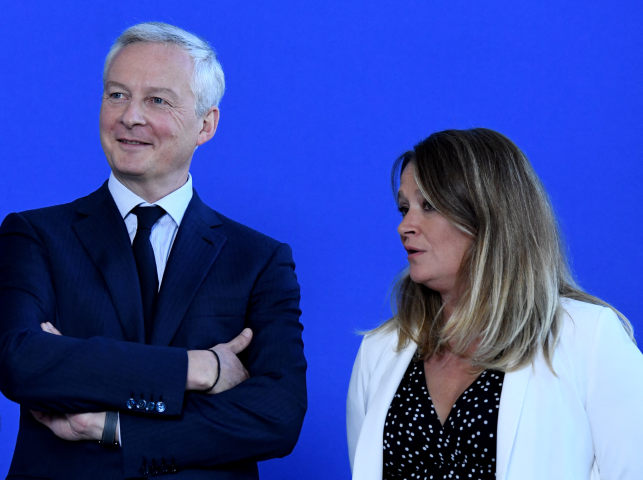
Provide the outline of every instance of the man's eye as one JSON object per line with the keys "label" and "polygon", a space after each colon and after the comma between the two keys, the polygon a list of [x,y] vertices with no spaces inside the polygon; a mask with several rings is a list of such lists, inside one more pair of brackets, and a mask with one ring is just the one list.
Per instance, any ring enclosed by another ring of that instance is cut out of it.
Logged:
{"label": "man's eye", "polygon": [[110,94],[109,97],[113,99],[121,99],[123,98],[123,94],[121,93],[115,92]]}
{"label": "man's eye", "polygon": [[165,102],[162,98],[158,97],[154,97],[153,100],[154,103],[157,104],[164,104]]}

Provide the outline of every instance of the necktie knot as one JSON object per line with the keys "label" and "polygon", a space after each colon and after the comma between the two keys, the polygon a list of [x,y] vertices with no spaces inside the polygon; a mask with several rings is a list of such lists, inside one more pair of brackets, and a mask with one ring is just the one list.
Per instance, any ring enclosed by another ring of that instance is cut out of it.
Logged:
{"label": "necktie knot", "polygon": [[164,209],[155,205],[150,207],[146,207],[138,206],[131,210],[136,215],[138,224],[137,231],[142,229],[151,230],[158,220],[166,213]]}

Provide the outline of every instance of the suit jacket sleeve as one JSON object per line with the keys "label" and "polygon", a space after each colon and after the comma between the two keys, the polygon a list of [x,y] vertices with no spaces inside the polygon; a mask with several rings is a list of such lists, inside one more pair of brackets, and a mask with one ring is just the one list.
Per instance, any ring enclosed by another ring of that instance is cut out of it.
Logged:
{"label": "suit jacket sleeve", "polygon": [[[72,413],[124,409],[129,398],[147,398],[162,395],[166,406],[165,415],[178,415],[182,408],[187,372],[187,354],[185,349],[144,345],[97,336],[85,339],[48,334],[41,330],[40,323],[48,321],[57,326],[56,284],[51,274],[48,251],[45,244],[27,220],[21,214],[10,214],[0,226],[0,369],[0,388],[6,397],[31,409]],[[71,258],[69,268],[74,268]]]}
{"label": "suit jacket sleeve", "polygon": [[299,286],[296,279],[290,248],[282,243],[274,251],[255,283],[249,302],[245,324],[255,332],[244,361],[251,377],[232,389],[215,395],[208,395],[192,392],[186,394],[184,408],[179,418],[153,418],[130,415],[121,415],[125,477],[138,473],[143,458],[157,463],[174,461],[181,468],[212,466],[245,460],[259,460],[289,455],[297,441],[307,406],[305,375],[306,368],[301,337],[302,327],[299,321]]}
{"label": "suit jacket sleeve", "polygon": [[[140,477],[142,464],[178,464],[180,469],[204,468],[287,455],[292,450],[298,438],[306,408],[305,363],[299,318],[299,289],[289,246],[270,240],[261,244],[262,253],[255,256],[249,248],[256,276],[251,280],[245,315],[245,326],[252,328],[254,335],[250,346],[240,355],[252,378],[228,391],[214,396],[186,391],[187,357],[186,348],[146,345],[114,339],[99,332],[85,338],[61,337],[42,332],[39,323],[49,321],[56,325],[65,324],[64,316],[75,314],[76,309],[68,307],[70,297],[82,295],[77,301],[94,301],[93,297],[56,284],[63,268],[65,279],[79,271],[95,275],[93,268],[86,268],[88,259],[83,255],[84,268],[78,269],[73,256],[61,267],[61,258],[68,258],[55,250],[65,243],[47,237],[48,232],[33,222],[33,215],[13,214],[7,217],[0,228],[0,372],[0,388],[7,397],[28,408],[44,411],[77,412],[119,410],[123,443],[122,458],[126,477]],[[165,412],[128,410],[127,399],[162,399],[166,406]],[[102,292],[103,301],[109,302],[105,286],[93,286]],[[84,319],[75,317],[70,324],[83,327]],[[48,225],[58,220],[50,217],[55,211],[46,213]],[[73,283],[82,286],[90,280],[74,279]],[[95,324],[102,320],[90,318],[86,324]],[[56,259],[55,276],[52,272],[52,258]],[[60,306],[61,297],[67,302],[66,309]]]}

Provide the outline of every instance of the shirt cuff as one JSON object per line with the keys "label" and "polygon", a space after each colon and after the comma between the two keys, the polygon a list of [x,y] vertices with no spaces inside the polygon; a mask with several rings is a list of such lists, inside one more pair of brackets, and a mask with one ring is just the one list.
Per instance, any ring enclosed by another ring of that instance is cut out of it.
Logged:
{"label": "shirt cuff", "polygon": [[122,446],[121,438],[120,425],[120,415],[118,411],[117,412],[117,437],[116,439],[119,446]]}

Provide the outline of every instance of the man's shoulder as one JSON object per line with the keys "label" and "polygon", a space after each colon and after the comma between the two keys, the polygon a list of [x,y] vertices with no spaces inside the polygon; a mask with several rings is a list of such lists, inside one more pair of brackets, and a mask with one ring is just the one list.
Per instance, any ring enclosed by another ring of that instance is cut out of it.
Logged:
{"label": "man's shoulder", "polygon": [[21,217],[34,227],[50,225],[54,226],[68,223],[73,220],[84,207],[101,201],[105,199],[105,194],[109,192],[104,185],[95,191],[87,195],[66,203],[21,211],[7,215],[3,224],[9,223],[17,217]]}
{"label": "man's shoulder", "polygon": [[292,262],[292,251],[289,245],[223,215],[216,211],[215,213],[221,221],[221,225],[215,230],[226,238],[226,250],[234,256],[240,258],[247,260],[251,258],[262,264],[272,258],[276,257],[288,262]]}
{"label": "man's shoulder", "polygon": [[234,220],[224,215],[217,211],[213,210],[213,211],[221,221],[221,228],[225,235],[232,235],[240,240],[244,240],[254,244],[260,243],[276,247],[283,243],[271,237],[248,226]]}
{"label": "man's shoulder", "polygon": [[282,244],[282,242],[228,217],[204,203],[195,191],[192,201],[192,211],[218,233],[229,239],[241,244],[246,244],[254,246],[263,245],[274,250]]}
{"label": "man's shoulder", "polygon": [[251,260],[262,264],[276,256],[285,261],[292,262],[292,251],[288,245],[248,226],[232,219],[206,205],[195,192],[191,203],[178,230],[183,229],[186,222],[185,228],[192,232],[195,219],[198,218],[199,223],[208,225],[212,234],[224,239],[223,248],[229,258],[233,258],[237,261],[246,261]]}

